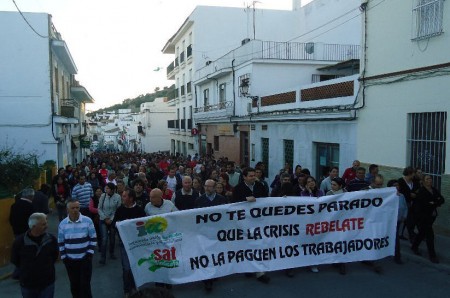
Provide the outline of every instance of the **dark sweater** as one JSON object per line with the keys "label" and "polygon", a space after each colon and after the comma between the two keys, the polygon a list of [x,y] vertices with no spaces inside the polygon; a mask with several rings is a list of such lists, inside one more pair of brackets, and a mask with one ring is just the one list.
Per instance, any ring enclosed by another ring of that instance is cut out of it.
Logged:
{"label": "dark sweater", "polygon": [[199,198],[199,194],[198,192],[194,190],[192,191],[192,195],[183,195],[182,190],[181,188],[180,190],[176,191],[175,196],[174,203],[178,210],[187,210],[195,208],[195,203],[198,198]]}
{"label": "dark sweater", "polygon": [[195,200],[195,207],[198,208],[208,207],[221,205],[226,204],[228,203],[226,197],[216,193],[214,198],[212,201],[208,199],[208,197],[204,194]]}
{"label": "dark sweater", "polygon": [[34,238],[28,235],[28,233],[24,233],[15,240],[13,244],[11,256],[11,262],[20,269],[20,283],[22,287],[33,289],[42,289],[55,282],[55,268],[54,264],[58,257],[58,244],[55,236],[45,233],[42,237]]}
{"label": "dark sweater", "polygon": [[25,233],[28,229],[28,220],[31,214],[35,212],[34,206],[33,206],[32,202],[22,199],[18,199],[11,207],[10,212],[10,216],[9,221],[13,229],[13,232],[15,236]]}
{"label": "dark sweater", "polygon": [[144,209],[139,206],[136,204],[134,207],[128,208],[122,205],[116,210],[113,222],[114,226],[116,222],[122,221],[124,220],[138,218],[147,216],[146,215]]}

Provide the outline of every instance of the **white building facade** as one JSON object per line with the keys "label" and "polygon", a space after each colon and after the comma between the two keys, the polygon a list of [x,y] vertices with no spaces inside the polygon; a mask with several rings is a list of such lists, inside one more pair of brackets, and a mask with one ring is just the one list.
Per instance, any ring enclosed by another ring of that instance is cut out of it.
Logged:
{"label": "white building facade", "polygon": [[176,115],[175,107],[168,105],[168,99],[164,97],[165,98],[157,98],[152,102],[141,103],[140,112],[137,119],[138,121],[138,133],[140,136],[141,148],[143,152],[149,153],[161,151],[169,152],[171,144],[170,131],[168,127],[168,121],[174,121],[169,119],[174,119]]}
{"label": "white building facade", "polygon": [[[196,72],[195,83],[199,96],[203,96],[194,112],[194,120],[200,124],[200,133],[204,137],[207,153],[214,153],[215,157],[226,156],[240,164],[253,165],[262,160],[267,166],[269,179],[273,178],[287,162],[293,167],[297,164],[310,169],[312,175],[319,177],[330,165],[343,167],[356,157],[356,110],[358,106],[360,39],[361,33],[360,1],[316,0],[292,12],[299,24],[293,27],[285,26],[290,38],[280,36],[271,40],[251,40]],[[346,13],[346,18],[339,21],[345,23],[330,32],[329,22]],[[311,33],[314,28],[322,28]]]}
{"label": "white building facade", "polygon": [[[175,59],[167,69],[167,78],[175,81],[176,91],[175,98],[168,103],[176,108],[176,116],[170,124],[171,134],[171,153],[177,152],[186,155],[207,150],[198,144],[205,144],[193,118],[195,108],[200,106],[200,103],[203,99],[203,93],[195,88],[193,84],[195,72],[206,65],[210,65],[215,60],[252,38],[266,38],[273,41],[276,37],[284,39],[292,38],[290,30],[274,30],[274,24],[283,24],[286,28],[297,27],[298,19],[294,18],[294,13],[290,11],[256,10],[254,15],[255,19],[255,26],[253,30],[253,15],[250,9],[222,7],[210,7],[198,6],[187,18],[180,28],[167,42],[162,51],[166,54],[175,54]],[[226,101],[231,101],[231,87],[227,87],[230,92]]]}
{"label": "white building facade", "polygon": [[[360,112],[358,128],[358,141],[357,155],[361,162],[368,164],[372,163],[380,165],[380,170],[388,179],[401,177],[403,168],[410,166],[421,168],[424,172],[432,175],[436,187],[440,188],[446,198],[450,195],[450,168],[448,139],[450,102],[449,88],[450,84],[450,60],[448,52],[450,45],[450,22],[450,2],[441,0],[421,0],[403,1],[398,0],[385,2],[372,9],[378,2],[368,1],[365,13],[367,24],[364,37],[366,50],[364,54],[366,63],[362,67],[364,99],[364,107]],[[442,225],[448,227],[450,220],[448,208],[441,208],[441,215],[438,219]]]}
{"label": "white building facade", "polygon": [[32,152],[38,155],[40,164],[48,159],[57,162],[58,167],[79,162],[85,157],[87,149],[81,146],[83,140],[87,135],[85,116],[85,104],[94,102],[92,98],[85,88],[78,83],[75,79],[77,68],[66,44],[54,27],[49,14],[43,13],[24,13],[24,15],[36,31],[43,36],[38,36],[28,26],[18,12],[0,12],[0,38],[3,42],[0,48],[0,96],[2,115],[0,119],[0,137],[7,146],[24,153]]}

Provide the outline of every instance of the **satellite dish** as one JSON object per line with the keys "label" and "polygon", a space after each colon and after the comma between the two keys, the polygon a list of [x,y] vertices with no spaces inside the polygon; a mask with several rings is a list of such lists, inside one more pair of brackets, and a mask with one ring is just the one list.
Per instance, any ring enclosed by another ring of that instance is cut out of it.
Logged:
{"label": "satellite dish", "polygon": [[314,52],[314,44],[313,42],[309,42],[305,44],[305,52],[308,54],[313,54]]}

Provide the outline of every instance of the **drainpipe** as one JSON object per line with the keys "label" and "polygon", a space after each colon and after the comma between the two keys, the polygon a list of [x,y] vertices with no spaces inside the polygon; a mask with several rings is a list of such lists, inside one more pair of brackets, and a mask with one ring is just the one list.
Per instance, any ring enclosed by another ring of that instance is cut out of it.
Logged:
{"label": "drainpipe", "polygon": [[[235,59],[233,59],[231,64],[232,68],[233,87],[233,117],[235,117],[236,113],[236,91],[235,72],[234,65]],[[231,116],[230,118],[230,123],[231,121]]]}

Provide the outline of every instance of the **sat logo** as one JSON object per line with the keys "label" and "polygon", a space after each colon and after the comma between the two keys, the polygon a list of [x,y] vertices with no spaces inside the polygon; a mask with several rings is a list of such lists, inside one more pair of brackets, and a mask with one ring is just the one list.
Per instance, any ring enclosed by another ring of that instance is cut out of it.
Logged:
{"label": "sat logo", "polygon": [[176,250],[175,246],[170,248],[160,249],[155,249],[151,255],[147,258],[140,258],[138,261],[138,265],[140,266],[145,263],[148,263],[149,269],[152,273],[161,268],[169,268],[167,269],[179,267],[179,260],[176,259]]}

